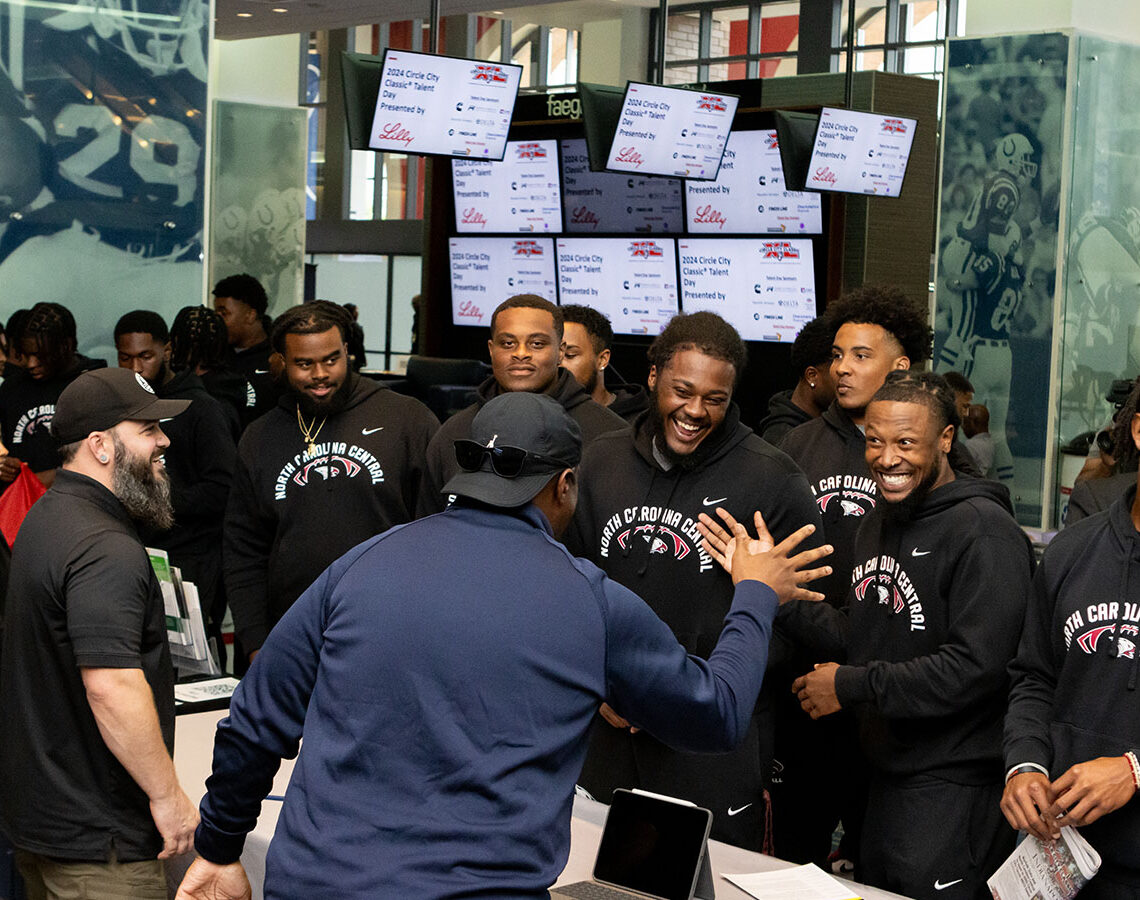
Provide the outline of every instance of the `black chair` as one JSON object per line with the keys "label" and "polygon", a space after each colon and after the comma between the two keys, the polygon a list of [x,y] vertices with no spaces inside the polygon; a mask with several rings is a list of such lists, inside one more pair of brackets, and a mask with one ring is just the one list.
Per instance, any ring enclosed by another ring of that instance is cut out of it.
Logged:
{"label": "black chair", "polygon": [[414,355],[408,358],[405,382],[399,389],[425,403],[442,422],[456,412],[470,405],[476,398],[476,389],[491,373],[490,365],[478,360],[428,357]]}

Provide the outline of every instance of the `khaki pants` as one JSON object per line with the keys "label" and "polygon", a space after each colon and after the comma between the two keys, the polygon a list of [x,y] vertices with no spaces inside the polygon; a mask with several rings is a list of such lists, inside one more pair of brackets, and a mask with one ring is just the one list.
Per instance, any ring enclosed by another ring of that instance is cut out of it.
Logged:
{"label": "khaki pants", "polygon": [[62,861],[18,850],[15,855],[18,868],[24,880],[28,900],[167,900],[168,895],[163,863],[158,860],[121,863],[114,859],[106,863]]}

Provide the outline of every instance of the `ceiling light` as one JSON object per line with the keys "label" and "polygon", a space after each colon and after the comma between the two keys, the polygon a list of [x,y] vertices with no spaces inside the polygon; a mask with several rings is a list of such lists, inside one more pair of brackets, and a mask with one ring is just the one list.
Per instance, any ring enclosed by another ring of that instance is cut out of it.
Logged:
{"label": "ceiling light", "polygon": [[235,15],[241,18],[250,18],[254,14],[247,12],[240,12]]}
{"label": "ceiling light", "polygon": [[287,8],[280,7],[272,8],[272,12],[277,13],[284,13],[288,12]]}

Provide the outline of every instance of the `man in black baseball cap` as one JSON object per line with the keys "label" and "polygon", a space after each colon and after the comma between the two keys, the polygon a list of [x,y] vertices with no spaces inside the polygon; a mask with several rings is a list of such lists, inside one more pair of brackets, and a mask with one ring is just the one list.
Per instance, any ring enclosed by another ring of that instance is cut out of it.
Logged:
{"label": "man in black baseball cap", "polygon": [[64,462],[50,490],[29,510],[14,544],[0,666],[0,714],[11,727],[0,762],[0,824],[17,848],[17,862],[33,896],[166,897],[162,860],[188,850],[198,814],[177,781],[172,759],[174,730],[173,671],[167,643],[163,600],[151,563],[137,533],[136,522],[169,528],[173,512],[161,452],[170,445],[158,422],[186,410],[189,401],[158,399],[147,382],[128,369],[93,370],[79,375],[59,396],[51,426]]}
{"label": "man in black baseball cap", "polygon": [[720,642],[707,662],[690,659],[668,628],[638,597],[568,551],[553,536],[569,523],[576,500],[581,431],[556,399],[526,392],[507,392],[488,401],[473,419],[470,441],[455,442],[459,472],[443,489],[459,498],[445,511],[387,531],[342,556],[301,596],[274,628],[237,691],[216,735],[213,772],[194,843],[200,856],[184,878],[178,900],[245,895],[249,888],[238,859],[281,758],[301,752],[282,809],[264,884],[266,896],[410,897],[471,895],[540,896],[556,879],[568,854],[573,787],[585,756],[587,728],[605,699],[664,741],[694,750],[727,751],[744,733],[759,690],[777,599],[812,595],[798,586],[830,570],[799,571],[826,551],[789,555],[811,526],[764,553],[737,550],[732,574],[738,589]]}

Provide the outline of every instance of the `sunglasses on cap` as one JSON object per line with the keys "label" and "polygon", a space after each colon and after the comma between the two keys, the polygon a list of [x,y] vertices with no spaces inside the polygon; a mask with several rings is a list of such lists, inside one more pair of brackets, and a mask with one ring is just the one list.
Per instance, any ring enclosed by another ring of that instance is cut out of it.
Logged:
{"label": "sunglasses on cap", "polygon": [[456,457],[459,465],[464,471],[472,472],[481,470],[484,457],[489,457],[492,470],[498,476],[510,479],[520,476],[529,460],[553,464],[565,469],[575,467],[566,461],[531,452],[519,447],[507,446],[485,446],[473,440],[461,439],[454,442]]}

